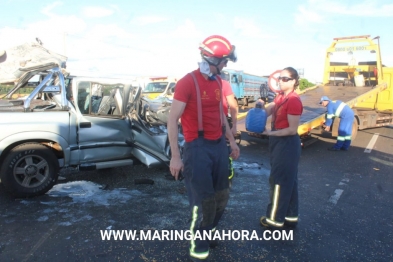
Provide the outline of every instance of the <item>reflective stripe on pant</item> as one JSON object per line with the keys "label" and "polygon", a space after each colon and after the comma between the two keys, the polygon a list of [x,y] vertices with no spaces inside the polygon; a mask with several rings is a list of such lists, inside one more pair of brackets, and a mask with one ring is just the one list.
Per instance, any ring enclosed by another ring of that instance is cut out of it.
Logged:
{"label": "reflective stripe on pant", "polygon": [[232,179],[234,176],[234,171],[233,164],[232,160],[233,161],[231,157],[229,157],[229,165],[228,170],[229,168],[229,174],[228,179]]}
{"label": "reflective stripe on pant", "polygon": [[[229,177],[227,178],[232,179],[234,175],[233,163],[232,161],[233,161],[231,157],[229,157],[229,168],[228,166],[229,172]],[[227,117],[228,123],[230,128],[234,127],[233,126],[232,118],[231,117]],[[229,156],[231,152],[231,149],[229,141],[227,141],[228,152]]]}
{"label": "reflective stripe on pant", "polygon": [[[209,231],[217,226],[226,206],[229,196],[228,167],[229,163],[228,152],[224,136],[218,141],[211,141],[201,138],[185,144],[184,151],[184,170],[185,184],[191,209],[191,221],[190,230],[194,235],[197,231],[203,236],[203,231]],[[209,254],[209,241],[197,239],[190,242],[190,256],[201,259],[206,259]]]}
{"label": "reflective stripe on pant", "polygon": [[277,137],[269,136],[269,146],[271,161],[271,171],[269,179],[270,189],[270,203],[267,208],[266,217],[267,224],[277,227],[282,227],[285,221],[296,223],[298,218],[298,182],[297,177],[298,169],[298,165],[301,150],[300,139],[298,135],[293,136]]}

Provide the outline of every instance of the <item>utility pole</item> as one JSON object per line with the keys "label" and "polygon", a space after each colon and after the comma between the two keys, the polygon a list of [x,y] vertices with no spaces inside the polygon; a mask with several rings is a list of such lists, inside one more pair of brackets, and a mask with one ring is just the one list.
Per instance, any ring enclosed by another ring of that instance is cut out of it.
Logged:
{"label": "utility pole", "polygon": [[304,68],[299,68],[297,69],[299,77],[300,78],[304,78]]}
{"label": "utility pole", "polygon": [[381,56],[380,43],[379,41],[380,37],[381,36],[376,36],[378,37],[375,37],[371,40],[373,40],[377,39],[378,41],[378,53],[380,64],[380,68],[378,68],[378,77],[380,76],[383,81],[383,75],[382,68],[383,68]]}

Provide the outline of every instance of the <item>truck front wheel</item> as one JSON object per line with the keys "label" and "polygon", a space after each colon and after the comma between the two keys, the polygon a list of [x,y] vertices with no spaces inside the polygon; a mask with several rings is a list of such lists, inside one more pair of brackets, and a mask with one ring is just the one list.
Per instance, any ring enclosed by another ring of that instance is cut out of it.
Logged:
{"label": "truck front wheel", "polygon": [[52,151],[43,145],[36,143],[27,143],[14,147],[8,154],[1,167],[0,174],[1,180],[6,190],[16,197],[30,197],[45,194],[57,182],[59,167],[58,160]]}

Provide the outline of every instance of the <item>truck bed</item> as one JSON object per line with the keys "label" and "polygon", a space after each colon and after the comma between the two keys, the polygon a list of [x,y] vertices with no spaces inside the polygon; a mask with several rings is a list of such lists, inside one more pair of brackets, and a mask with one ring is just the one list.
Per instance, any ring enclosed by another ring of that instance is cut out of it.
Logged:
{"label": "truck bed", "polygon": [[301,125],[317,117],[326,112],[326,108],[320,105],[319,104],[321,96],[326,96],[333,100],[340,100],[344,102],[348,102],[353,99],[367,92],[373,88],[368,86],[366,87],[344,86],[321,86],[299,95],[304,106],[303,113],[300,119],[300,125]]}
{"label": "truck bed", "polygon": [[301,135],[307,134],[310,130],[316,127],[321,125],[325,120],[326,108],[318,104],[322,95],[328,96],[332,100],[340,100],[346,103],[351,107],[355,106],[358,101],[360,102],[371,95],[375,95],[386,87],[382,85],[382,86],[373,87],[367,86],[362,87],[350,86],[319,86],[310,90],[306,90],[305,92],[300,94],[301,99],[303,104],[304,110],[300,120],[300,124],[298,130],[298,134]]}
{"label": "truck bed", "polygon": [[[319,126],[325,122],[325,118],[326,108],[319,104],[321,96],[328,96],[332,100],[340,100],[346,103],[351,107],[356,106],[356,104],[371,96],[375,95],[385,89],[386,89],[386,85],[380,85],[375,87],[365,86],[366,87],[346,86],[319,86],[311,88],[299,93],[303,106],[303,114],[301,115],[300,122],[298,129],[298,133],[300,136],[308,134],[310,130]],[[267,120],[266,126],[270,127],[271,115]],[[259,137],[260,134],[249,132],[250,135]]]}

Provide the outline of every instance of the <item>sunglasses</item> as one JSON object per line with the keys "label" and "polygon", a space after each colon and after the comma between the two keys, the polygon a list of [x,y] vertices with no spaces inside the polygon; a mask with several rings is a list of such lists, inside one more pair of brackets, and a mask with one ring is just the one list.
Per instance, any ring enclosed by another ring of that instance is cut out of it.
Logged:
{"label": "sunglasses", "polygon": [[282,80],[283,82],[287,82],[291,80],[294,80],[294,78],[284,77],[280,77],[282,76],[278,77],[278,81]]}

